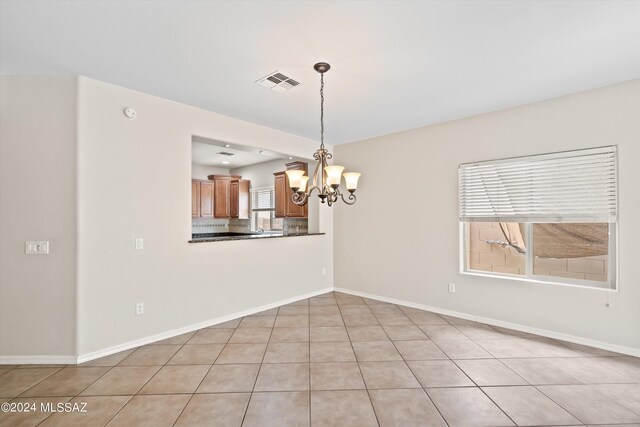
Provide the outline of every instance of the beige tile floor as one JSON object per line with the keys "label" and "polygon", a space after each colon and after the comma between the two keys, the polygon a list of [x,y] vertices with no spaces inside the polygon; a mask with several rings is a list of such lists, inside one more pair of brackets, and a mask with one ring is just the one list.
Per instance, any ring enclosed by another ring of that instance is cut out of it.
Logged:
{"label": "beige tile floor", "polygon": [[[35,413],[0,413],[0,426],[279,426],[508,426],[513,425],[534,426],[613,425],[640,426],[640,359],[450,317],[339,293],[330,293],[75,366],[0,366],[0,402],[36,405]],[[86,403],[86,412],[56,413],[39,411],[41,403]]]}

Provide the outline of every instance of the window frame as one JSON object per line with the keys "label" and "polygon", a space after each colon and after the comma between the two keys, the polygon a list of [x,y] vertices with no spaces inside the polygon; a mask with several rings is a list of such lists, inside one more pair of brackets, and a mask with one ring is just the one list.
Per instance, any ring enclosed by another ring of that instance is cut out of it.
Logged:
{"label": "window frame", "polygon": [[618,256],[617,258],[619,223],[609,223],[608,257],[607,282],[539,275],[533,275],[534,258],[533,239],[533,222],[525,223],[525,243],[527,250],[525,256],[525,274],[520,275],[479,270],[468,268],[467,249],[468,242],[466,238],[467,232],[466,228],[472,222],[464,221],[459,221],[459,273],[464,275],[485,277],[507,279],[545,284],[559,285],[613,292],[619,292],[618,275]]}
{"label": "window frame", "polygon": [[254,209],[253,205],[254,197],[254,193],[265,191],[270,191],[271,195],[271,200],[275,202],[275,186],[267,186],[269,187],[252,188],[250,191],[250,198],[251,202],[250,211],[250,225],[252,231],[257,231],[257,216],[259,212],[270,212],[270,231],[282,231],[282,229],[273,229],[273,221],[275,218],[275,206],[268,208],[260,208]]}
{"label": "window frame", "polygon": [[[463,166],[473,166],[510,163],[515,162],[543,160],[559,158],[573,159],[565,155],[575,153],[577,158],[583,154],[600,154],[604,152],[614,153],[613,161],[614,165],[613,174],[615,205],[610,206],[609,219],[602,218],[598,215],[591,218],[583,218],[557,217],[524,213],[508,213],[503,216],[494,213],[495,217],[487,214],[478,216],[474,219],[473,215],[463,215],[462,195],[466,197],[468,193],[462,192],[463,184],[460,180],[458,196],[460,201],[459,230],[459,273],[467,275],[506,279],[537,283],[569,286],[613,292],[619,292],[619,259],[618,255],[620,226],[617,214],[618,181],[618,148],[616,144],[608,146],[564,151],[467,163],[459,164],[459,178]],[[590,280],[540,275],[533,275],[535,260],[534,254],[533,227],[535,223],[555,223],[560,224],[574,222],[597,222],[608,223],[609,227],[608,239],[607,282]],[[525,225],[525,244],[527,249],[525,255],[525,274],[514,274],[471,269],[467,255],[469,241],[467,241],[467,227],[475,221],[504,222],[517,222]],[[466,202],[463,212],[468,213]],[[475,205],[480,207],[479,211],[483,212],[482,205]],[[494,179],[493,183],[503,181]]]}

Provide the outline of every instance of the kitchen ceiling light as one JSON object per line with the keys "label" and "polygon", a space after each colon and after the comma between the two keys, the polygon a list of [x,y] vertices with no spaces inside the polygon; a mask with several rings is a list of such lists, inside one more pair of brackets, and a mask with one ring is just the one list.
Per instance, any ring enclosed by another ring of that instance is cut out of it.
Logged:
{"label": "kitchen ceiling light", "polygon": [[[313,176],[312,186],[307,189],[307,182],[310,178],[304,175],[304,171],[296,170],[290,170],[286,171],[290,187],[293,191],[291,198],[294,203],[301,206],[306,204],[313,191],[317,190],[322,203],[326,201],[329,207],[338,200],[338,195],[348,205],[353,205],[356,201],[355,193],[360,173],[352,172],[343,174],[344,167],[335,165],[328,166],[327,160],[332,159],[332,154],[324,147],[324,73],[330,70],[330,65],[324,62],[320,62],[314,65],[314,69],[321,75],[320,83],[320,111],[321,141],[320,148],[312,155],[317,162]],[[347,199],[340,191],[339,187],[342,175],[345,179],[346,187],[349,193]]]}

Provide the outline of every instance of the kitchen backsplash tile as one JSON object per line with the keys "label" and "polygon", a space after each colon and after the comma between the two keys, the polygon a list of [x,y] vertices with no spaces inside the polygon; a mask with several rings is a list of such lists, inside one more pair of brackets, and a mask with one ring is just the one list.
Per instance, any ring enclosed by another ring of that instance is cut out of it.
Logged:
{"label": "kitchen backsplash tile", "polygon": [[304,234],[308,233],[308,218],[285,218],[283,228],[283,234]]}
{"label": "kitchen backsplash tile", "polygon": [[229,232],[229,225],[230,219],[200,218],[192,218],[192,234],[204,233],[225,232]]}

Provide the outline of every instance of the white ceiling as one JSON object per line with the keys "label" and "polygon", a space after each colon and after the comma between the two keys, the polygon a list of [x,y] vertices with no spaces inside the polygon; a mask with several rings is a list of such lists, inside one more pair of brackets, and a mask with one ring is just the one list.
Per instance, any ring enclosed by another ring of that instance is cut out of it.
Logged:
{"label": "white ceiling", "polygon": [[[230,169],[246,166],[279,159],[293,159],[293,157],[254,147],[236,145],[213,140],[206,138],[194,136],[192,140],[192,164]],[[232,156],[222,155],[221,152],[231,153]],[[228,162],[226,165],[222,162]]]}
{"label": "white ceiling", "polygon": [[[631,1],[309,1],[289,2],[267,1],[2,1],[0,7],[0,73],[80,74],[318,140],[319,136],[319,77],[311,67],[317,61],[328,61],[333,67],[326,76],[326,142],[333,145],[540,100],[640,77],[640,1]],[[289,74],[303,84],[281,95],[253,82],[277,69]]]}

